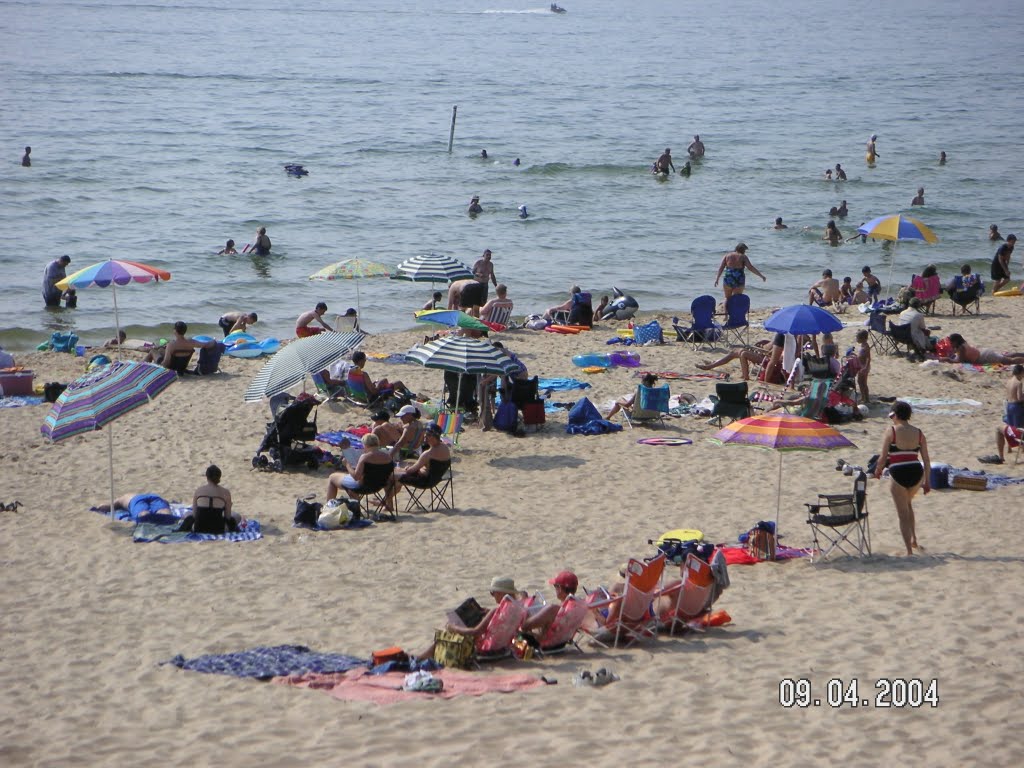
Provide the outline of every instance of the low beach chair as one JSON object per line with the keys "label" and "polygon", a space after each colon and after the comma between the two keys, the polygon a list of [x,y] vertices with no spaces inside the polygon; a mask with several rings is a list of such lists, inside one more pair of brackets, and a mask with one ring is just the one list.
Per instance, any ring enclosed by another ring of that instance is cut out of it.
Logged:
{"label": "low beach chair", "polygon": [[980,279],[970,284],[965,288],[961,276],[956,276],[948,293],[952,303],[952,313],[955,317],[959,308],[961,315],[976,314],[980,313],[980,298],[984,291],[984,286]]}
{"label": "low beach chair", "polygon": [[653,602],[658,595],[666,560],[662,553],[647,563],[630,558],[627,565],[624,585],[622,594],[608,599],[588,602],[588,609],[598,611],[606,607],[610,610],[618,609],[615,617],[605,624],[603,632],[587,633],[600,645],[608,647],[606,640],[610,640],[612,646],[617,646],[621,640],[629,644],[640,639],[653,637],[657,630],[657,618],[652,609]]}
{"label": "low beach chair", "polygon": [[342,385],[330,385],[326,383],[322,373],[312,373],[311,379],[318,393],[329,400],[342,398],[346,392],[346,387]]}
{"label": "low beach chair", "polygon": [[189,365],[193,356],[194,350],[183,350],[173,354],[168,364],[168,369],[176,372],[179,376],[183,376],[187,374]]}
{"label": "low beach chair", "polygon": [[507,595],[502,598],[483,633],[478,636],[475,643],[476,661],[490,661],[508,657],[511,653],[512,642],[527,617],[527,608],[522,602]]}
{"label": "low beach chair", "polygon": [[867,478],[865,472],[861,471],[855,476],[853,494],[819,494],[817,503],[807,504],[807,522],[812,532],[812,550],[811,561],[827,558],[833,551],[838,550],[850,556],[865,557],[871,554],[868,512],[866,498]]}
{"label": "low beach chair", "polygon": [[463,411],[440,410],[437,415],[435,422],[440,429],[442,437],[446,443],[455,448],[459,448],[459,440],[463,430],[463,424],[465,415]]}
{"label": "low beach chair", "polygon": [[[711,612],[711,608],[721,592],[712,565],[691,553],[686,558],[681,567],[681,581],[665,589],[661,595],[670,597],[671,610],[658,616],[660,621],[670,634],[688,627],[695,628],[702,628],[700,620]],[[721,555],[724,564],[724,556],[717,549],[715,555]]]}
{"label": "low beach chair", "polygon": [[802,417],[819,420],[828,402],[828,397],[832,387],[833,379],[816,379],[811,381],[806,401],[800,409],[798,415]]}
{"label": "low beach chair", "polygon": [[886,326],[886,314],[881,312],[870,312],[868,319],[869,342],[873,351],[883,354],[893,354],[898,350]]}
{"label": "low beach chair", "polygon": [[513,307],[498,305],[492,307],[486,317],[480,317],[481,321],[487,324],[496,332],[506,329],[510,326]]}
{"label": "low beach chair", "polygon": [[632,408],[628,410],[624,407],[621,412],[631,430],[634,423],[658,421],[663,427],[665,423],[665,417],[669,412],[670,389],[667,384],[657,387],[647,387],[641,384],[637,387]]}
{"label": "low beach chair", "polygon": [[539,642],[539,647],[535,653],[540,657],[564,652],[571,648],[582,651],[575,639],[590,610],[586,602],[573,595],[569,595],[562,603],[554,619]]}
{"label": "low beach chair", "polygon": [[752,415],[753,410],[751,402],[748,396],[748,382],[716,382],[716,399],[712,413],[712,417],[719,427],[723,425],[722,418],[727,417],[734,420],[746,418]]}

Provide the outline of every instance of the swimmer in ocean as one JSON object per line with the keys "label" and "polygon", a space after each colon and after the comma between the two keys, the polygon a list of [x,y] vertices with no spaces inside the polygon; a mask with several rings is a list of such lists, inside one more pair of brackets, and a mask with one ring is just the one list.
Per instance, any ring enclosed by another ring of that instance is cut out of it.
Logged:
{"label": "swimmer in ocean", "polygon": [[924,188],[920,187],[917,191],[917,194],[912,200],[911,206],[921,206],[925,205],[924,194]]}
{"label": "swimmer in ocean", "polygon": [[687,150],[691,159],[699,159],[703,157],[705,153],[705,147],[699,135],[694,135],[694,139],[688,147]]}
{"label": "swimmer in ocean", "polygon": [[788,228],[788,225],[784,224],[782,217],[777,217],[774,222],[774,226],[773,229],[780,230]]}
{"label": "swimmer in ocean", "polygon": [[690,177],[692,169],[689,159],[679,170],[679,174],[682,176]]}
{"label": "swimmer in ocean", "polygon": [[24,167],[31,167],[31,161],[30,157],[31,151],[31,146],[25,146],[25,152],[21,161],[21,165]]}
{"label": "swimmer in ocean", "polygon": [[256,234],[256,239],[253,247],[251,253],[258,256],[266,256],[270,254],[272,245],[269,237],[267,236],[265,227],[259,227]]}
{"label": "swimmer in ocean", "polygon": [[479,201],[480,200],[479,196],[473,196],[466,212],[472,216],[474,216],[482,212],[483,209]]}
{"label": "swimmer in ocean", "polygon": [[672,163],[671,152],[670,148],[666,148],[663,154],[659,156],[654,165],[654,172],[668,174],[670,171],[675,172],[674,164]]}
{"label": "swimmer in ocean", "polygon": [[480,154],[480,158],[483,160],[487,160],[488,158],[488,154],[486,149],[482,149]]}
{"label": "swimmer in ocean", "polygon": [[235,243],[232,239],[228,239],[225,246],[222,250],[218,252],[218,255],[232,255],[237,254],[235,247]]}
{"label": "swimmer in ocean", "polygon": [[846,217],[848,214],[848,205],[846,200],[842,200],[840,205],[837,210],[837,216],[842,217]]}
{"label": "swimmer in ocean", "polygon": [[847,181],[847,176],[846,172],[842,169],[841,164],[837,163],[835,166],[835,179],[838,181]]}
{"label": "swimmer in ocean", "polygon": [[824,179],[828,181],[832,181],[833,179],[833,173],[831,168],[827,168],[825,172],[824,173]]}
{"label": "swimmer in ocean", "polygon": [[940,151],[939,164],[941,165],[945,165],[947,160],[947,157],[945,151]]}

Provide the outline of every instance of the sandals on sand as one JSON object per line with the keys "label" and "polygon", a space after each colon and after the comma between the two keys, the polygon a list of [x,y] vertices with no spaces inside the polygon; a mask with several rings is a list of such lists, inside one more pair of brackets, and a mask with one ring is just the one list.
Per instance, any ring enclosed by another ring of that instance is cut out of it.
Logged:
{"label": "sandals on sand", "polygon": [[0,502],[0,511],[17,512],[18,507],[24,506],[20,501],[16,500],[14,502],[8,503]]}
{"label": "sandals on sand", "polygon": [[978,456],[978,461],[982,463],[989,464],[1003,464],[1004,460],[997,455]]}

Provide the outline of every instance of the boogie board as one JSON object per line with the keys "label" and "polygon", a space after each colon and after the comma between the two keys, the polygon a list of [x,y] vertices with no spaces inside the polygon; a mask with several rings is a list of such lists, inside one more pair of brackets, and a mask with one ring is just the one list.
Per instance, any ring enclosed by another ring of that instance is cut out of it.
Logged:
{"label": "boogie board", "polygon": [[1024,294],[1019,288],[1012,288],[1003,290],[993,293],[993,296],[1000,297],[1018,297]]}
{"label": "boogie board", "polygon": [[666,540],[687,541],[704,541],[704,536],[701,531],[694,529],[675,529],[662,534],[654,541],[655,545],[663,544]]}

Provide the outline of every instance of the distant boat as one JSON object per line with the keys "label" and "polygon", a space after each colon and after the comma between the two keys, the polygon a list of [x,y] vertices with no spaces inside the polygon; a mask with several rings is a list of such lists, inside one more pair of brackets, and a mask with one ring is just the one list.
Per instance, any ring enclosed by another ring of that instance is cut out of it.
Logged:
{"label": "distant boat", "polygon": [[566,9],[563,8],[554,3],[550,4],[550,11],[559,14],[563,14],[567,12]]}

